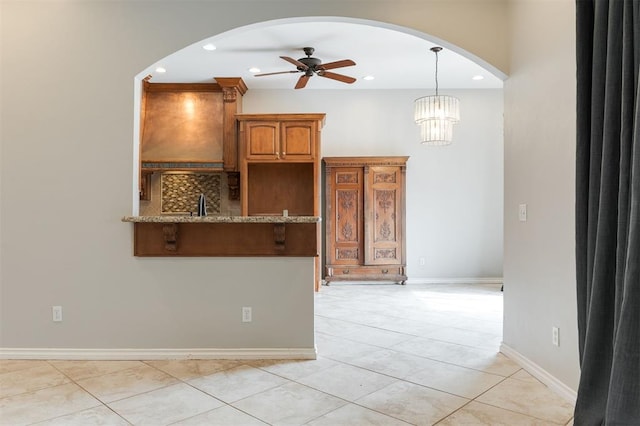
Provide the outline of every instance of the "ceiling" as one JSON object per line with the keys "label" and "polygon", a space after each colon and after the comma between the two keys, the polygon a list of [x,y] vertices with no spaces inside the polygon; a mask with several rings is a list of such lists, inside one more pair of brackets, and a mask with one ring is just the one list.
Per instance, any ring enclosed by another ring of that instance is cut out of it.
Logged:
{"label": "ceiling", "polygon": [[[295,71],[295,66],[279,57],[286,56],[297,59],[305,56],[302,48],[307,46],[315,48],[313,56],[325,63],[351,58],[357,65],[330,70],[358,79],[354,84],[348,84],[317,76],[310,79],[305,89],[435,89],[435,71],[436,55],[428,49],[437,45],[423,38],[424,34],[410,34],[410,29],[383,27],[381,23],[368,23],[338,22],[315,17],[313,21],[297,19],[263,23],[230,31],[194,44],[174,53],[149,67],[143,75],[152,74],[151,83],[168,82],[212,82],[213,77],[242,77],[249,89],[293,89],[297,80],[303,73],[294,73],[257,77],[248,69],[258,67],[261,73],[285,71]],[[438,55],[438,84],[440,89],[479,89],[502,88],[502,79],[473,61],[443,46],[443,50]],[[204,50],[203,46],[210,43],[217,47],[212,51]],[[165,67],[166,73],[155,72],[157,67]],[[374,80],[365,80],[364,76],[373,76]],[[482,76],[483,80],[474,80],[473,76]]]}

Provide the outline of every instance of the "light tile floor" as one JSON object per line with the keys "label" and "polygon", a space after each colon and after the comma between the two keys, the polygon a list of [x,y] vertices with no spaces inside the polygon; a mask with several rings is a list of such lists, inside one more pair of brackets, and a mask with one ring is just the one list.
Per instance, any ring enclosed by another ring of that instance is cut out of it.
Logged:
{"label": "light tile floor", "polygon": [[311,425],[315,426],[406,425],[571,425],[573,407],[498,352],[502,331],[502,294],[498,285],[451,285],[333,284],[316,295],[316,337],[319,359],[303,361],[257,360],[79,361],[0,361],[0,425],[169,425]]}

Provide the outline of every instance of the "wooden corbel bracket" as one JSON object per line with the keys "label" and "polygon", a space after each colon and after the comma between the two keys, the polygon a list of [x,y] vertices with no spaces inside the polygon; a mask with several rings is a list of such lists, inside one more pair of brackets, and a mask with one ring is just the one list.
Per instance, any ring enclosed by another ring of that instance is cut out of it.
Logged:
{"label": "wooden corbel bracket", "polygon": [[274,223],[274,235],[275,249],[279,251],[284,251],[285,247],[285,223]]}
{"label": "wooden corbel bracket", "polygon": [[170,224],[164,224],[162,230],[163,228],[163,235],[165,244],[164,248],[168,251],[176,251],[177,249],[178,226],[175,222]]}

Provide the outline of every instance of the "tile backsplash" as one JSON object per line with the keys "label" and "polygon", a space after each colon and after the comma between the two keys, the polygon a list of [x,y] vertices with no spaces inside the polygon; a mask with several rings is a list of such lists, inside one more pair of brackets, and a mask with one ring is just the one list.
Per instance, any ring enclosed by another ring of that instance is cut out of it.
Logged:
{"label": "tile backsplash", "polygon": [[188,214],[197,210],[199,196],[204,193],[206,200],[207,212],[213,214],[219,214],[220,210],[221,178],[220,174],[168,173],[161,174],[161,214]]}
{"label": "tile backsplash", "polygon": [[187,215],[197,212],[198,199],[201,193],[206,197],[208,215],[240,215],[240,201],[229,201],[228,196],[227,174],[223,172],[215,173],[171,172],[154,172],[151,178],[151,199],[147,201],[140,200],[140,214],[144,216],[157,215]]}

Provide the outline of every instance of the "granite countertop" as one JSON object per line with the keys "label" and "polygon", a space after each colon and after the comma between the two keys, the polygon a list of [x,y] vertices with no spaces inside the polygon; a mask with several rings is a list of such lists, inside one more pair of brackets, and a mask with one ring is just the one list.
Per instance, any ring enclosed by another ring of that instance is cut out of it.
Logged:
{"label": "granite countertop", "polygon": [[145,223],[316,223],[321,221],[321,217],[311,216],[212,216],[185,216],[187,215],[173,216],[164,215],[162,216],[126,216],[122,218],[122,222]]}

